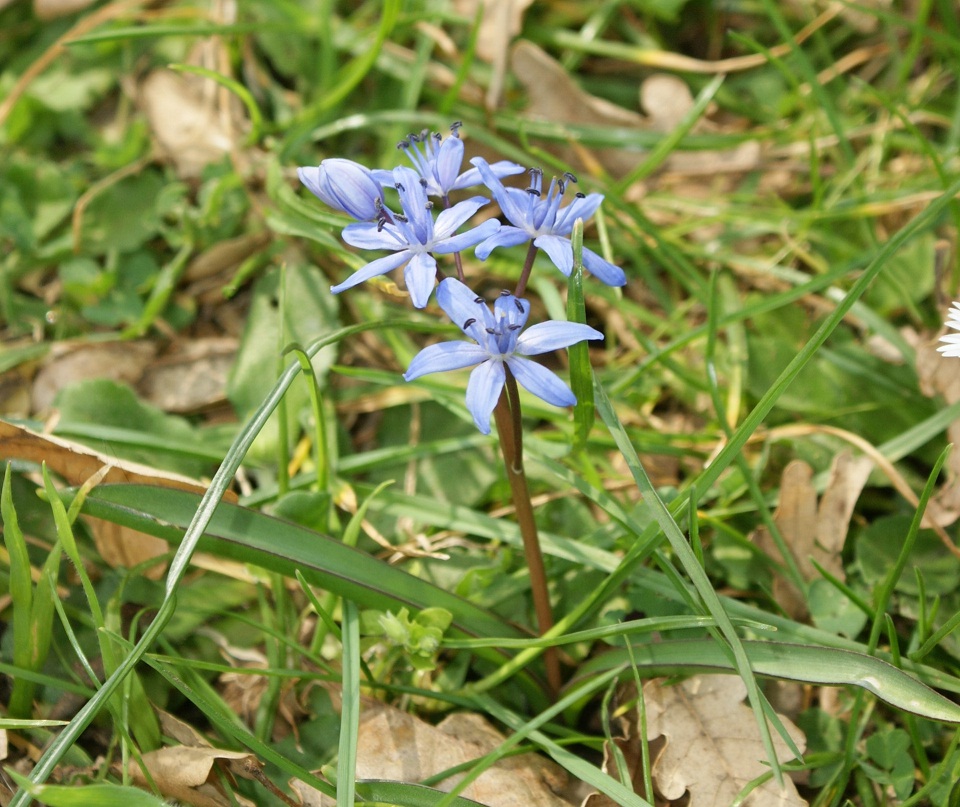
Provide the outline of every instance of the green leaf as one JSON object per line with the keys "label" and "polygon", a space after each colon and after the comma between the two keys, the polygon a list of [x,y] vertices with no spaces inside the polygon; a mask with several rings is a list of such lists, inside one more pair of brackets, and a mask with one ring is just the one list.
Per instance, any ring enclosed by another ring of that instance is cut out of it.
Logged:
{"label": "green leaf", "polygon": [[[758,675],[823,685],[861,687],[895,707],[932,720],[960,724],[960,705],[954,703],[896,667],[875,657],[847,650],[806,645],[746,640],[742,643],[752,670]],[[659,675],[690,674],[698,672],[734,672],[734,667],[728,655],[715,640],[671,640],[656,644],[633,645],[632,651],[635,662],[647,674]],[[574,680],[593,675],[629,661],[630,657],[623,649],[617,648],[584,664]]]}
{"label": "green leaf", "polygon": [[[298,569],[311,584],[334,592],[367,608],[396,611],[405,606],[417,612],[429,607],[445,608],[453,615],[452,627],[471,636],[523,636],[520,631],[492,614],[427,582],[320,533],[230,503],[220,503],[200,543],[205,551],[255,565],[293,577]],[[177,543],[194,516],[200,501],[197,495],[175,490],[141,485],[102,485],[91,491],[84,504],[84,512]]]}
{"label": "green leaf", "polygon": [[34,784],[26,777],[7,767],[6,772],[18,785],[32,796],[50,807],[168,807],[167,803],[162,799],[137,788],[107,783],[102,784],[77,786],[57,785],[42,785]]}

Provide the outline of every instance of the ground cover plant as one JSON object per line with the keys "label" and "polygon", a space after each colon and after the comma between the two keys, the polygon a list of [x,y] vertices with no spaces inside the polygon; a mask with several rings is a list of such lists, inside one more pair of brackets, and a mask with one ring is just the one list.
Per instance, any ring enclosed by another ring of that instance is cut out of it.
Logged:
{"label": "ground cover plant", "polygon": [[1,804],[78,804],[717,805],[955,805],[960,799],[960,576],[957,417],[960,413],[957,225],[960,25],[951,2],[807,4],[618,0],[598,4],[437,2],[35,3],[0,7],[0,304],[3,312],[2,399]]}

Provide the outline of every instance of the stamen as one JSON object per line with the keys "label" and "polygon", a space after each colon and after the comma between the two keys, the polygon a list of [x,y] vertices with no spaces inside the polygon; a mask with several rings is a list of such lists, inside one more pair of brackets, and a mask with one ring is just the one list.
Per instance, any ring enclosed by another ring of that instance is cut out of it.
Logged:
{"label": "stamen", "polygon": [[426,178],[421,176],[419,179],[419,183],[422,187],[426,188],[428,183],[427,182]]}
{"label": "stamen", "polygon": [[420,138],[418,134],[416,133],[409,133],[407,136],[409,140],[413,143],[415,143],[420,142]]}
{"label": "stamen", "polygon": [[569,182],[576,184],[578,184],[578,179],[573,173],[569,172],[564,172],[563,177],[565,179]]}
{"label": "stamen", "polygon": [[402,183],[398,182],[396,183],[395,184],[395,188],[399,191],[403,192],[405,189]]}
{"label": "stamen", "polygon": [[410,148],[411,144],[408,140],[400,140],[396,146],[398,150],[404,150]]}
{"label": "stamen", "polygon": [[575,195],[576,198],[582,199],[586,197],[586,195],[582,192],[578,191]]}
{"label": "stamen", "polygon": [[477,296],[474,300],[475,303],[480,304],[484,304],[485,302],[484,298]]}
{"label": "stamen", "polygon": [[508,290],[501,290],[500,295],[502,297],[506,297],[511,296],[511,292]]}
{"label": "stamen", "polygon": [[537,167],[532,167],[528,171],[532,177],[537,176],[542,178],[543,172],[542,168]]}
{"label": "stamen", "polygon": [[402,222],[407,222],[408,220],[407,216],[400,214],[395,214],[395,219]]}
{"label": "stamen", "polygon": [[519,324],[510,324],[512,325],[508,325],[508,330],[511,331],[515,331],[521,329],[523,326]]}
{"label": "stamen", "polygon": [[[429,210],[433,210],[432,209],[434,205],[434,202],[430,200],[428,200],[425,205],[425,209]],[[425,180],[423,184],[425,185]]]}
{"label": "stamen", "polygon": [[380,217],[377,221],[377,229],[378,233],[381,232],[384,227],[387,223],[387,219],[384,217]]}
{"label": "stamen", "polygon": [[493,328],[485,328],[485,330],[488,334],[493,335],[499,335],[497,331]]}
{"label": "stamen", "polygon": [[536,188],[532,186],[526,189],[525,189],[527,193],[535,196],[539,198],[541,196],[541,192]]}
{"label": "stamen", "polygon": [[433,139],[439,143],[442,139],[442,138],[441,134],[437,132],[432,134]]}
{"label": "stamen", "polygon": [[525,313],[523,305],[521,300],[517,299],[514,300],[516,308],[521,312],[519,313]]}
{"label": "stamen", "polygon": [[463,323],[462,328],[464,331],[477,321],[475,318],[469,318]]}

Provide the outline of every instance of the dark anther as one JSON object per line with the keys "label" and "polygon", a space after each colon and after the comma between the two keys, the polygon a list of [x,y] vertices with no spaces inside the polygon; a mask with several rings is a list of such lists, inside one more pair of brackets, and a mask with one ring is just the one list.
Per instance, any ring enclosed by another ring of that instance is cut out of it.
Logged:
{"label": "dark anther", "polygon": [[395,188],[399,191],[405,191],[405,189],[402,183],[398,182],[396,183],[395,184]]}
{"label": "dark anther", "polygon": [[430,134],[428,129],[425,128],[420,131],[419,138],[422,141],[426,141]]}
{"label": "dark anther", "polygon": [[485,328],[485,330],[488,334],[493,335],[498,335],[496,330],[492,328]]}
{"label": "dark anther", "polygon": [[566,183],[564,179],[557,180],[557,182],[559,193],[561,196],[565,193]]}
{"label": "dark anther", "polygon": [[377,231],[381,233],[383,228],[387,222],[386,218],[382,217],[377,219]]}
{"label": "dark anther", "polygon": [[506,297],[511,296],[511,292],[508,290],[501,290],[500,295],[502,297]]}
{"label": "dark anther", "polygon": [[430,210],[432,209],[434,205],[433,201],[428,200],[425,205],[425,209]]}
{"label": "dark anther", "polygon": [[408,140],[400,140],[397,144],[397,149],[400,150],[408,149],[411,145]]}
{"label": "dark anther", "polygon": [[397,220],[403,222],[407,222],[408,220],[407,216],[399,214],[395,214],[394,217]]}
{"label": "dark anther", "polygon": [[432,136],[435,141],[439,142],[443,139],[441,134],[437,132],[438,133],[432,133]]}
{"label": "dark anther", "polygon": [[419,181],[419,183],[422,187],[426,188],[428,183],[427,182],[426,178],[422,177],[420,177],[418,181]]}
{"label": "dark anther", "polygon": [[472,325],[477,321],[475,318],[468,318],[463,324],[462,328],[464,331]]}
{"label": "dark anther", "polygon": [[575,194],[576,198],[581,198],[579,199],[585,198],[586,195],[582,192],[579,192],[579,191]]}
{"label": "dark anther", "polygon": [[564,172],[563,177],[565,179],[569,182],[576,184],[578,183],[577,177],[570,172]]}
{"label": "dark anther", "polygon": [[516,308],[521,312],[519,313],[524,313],[524,310],[523,305],[521,300],[517,299],[514,300]]}
{"label": "dark anther", "polygon": [[523,326],[519,324],[512,324],[508,326],[508,330],[513,331],[520,330]]}
{"label": "dark anther", "polygon": [[542,169],[538,167],[533,167],[529,169],[529,173],[533,176],[538,176],[542,177],[543,173]]}
{"label": "dark anther", "polygon": [[410,133],[406,136],[412,143],[416,143],[420,141],[420,136],[416,133]]}
{"label": "dark anther", "polygon": [[474,299],[475,303],[479,304],[483,304],[486,302],[485,301],[482,297],[478,296]]}
{"label": "dark anther", "polygon": [[530,188],[525,189],[527,193],[535,196],[539,198],[541,196],[541,192],[537,188],[533,187],[528,187]]}

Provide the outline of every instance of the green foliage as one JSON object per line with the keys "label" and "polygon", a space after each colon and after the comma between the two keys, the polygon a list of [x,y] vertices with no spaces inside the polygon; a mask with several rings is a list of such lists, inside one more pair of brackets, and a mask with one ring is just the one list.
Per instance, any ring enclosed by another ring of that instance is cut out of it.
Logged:
{"label": "green foliage", "polygon": [[452,623],[452,613],[442,608],[431,607],[419,611],[412,620],[406,608],[401,608],[397,613],[368,610],[361,613],[361,633],[366,636],[385,640],[402,651],[405,657],[417,671],[429,671],[435,669],[444,632]]}

